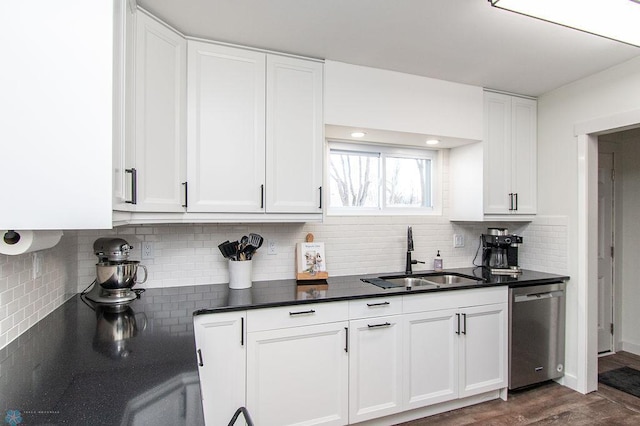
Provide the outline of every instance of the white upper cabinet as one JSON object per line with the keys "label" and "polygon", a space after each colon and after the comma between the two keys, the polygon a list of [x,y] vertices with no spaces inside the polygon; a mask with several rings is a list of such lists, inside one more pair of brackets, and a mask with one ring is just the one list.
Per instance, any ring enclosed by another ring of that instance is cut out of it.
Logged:
{"label": "white upper cabinet", "polygon": [[485,214],[536,214],[536,126],[537,104],[535,100],[495,93],[485,92],[485,135],[484,139],[485,185]]}
{"label": "white upper cabinet", "polygon": [[321,213],[321,194],[323,146],[322,107],[322,63],[190,40],[188,52],[189,73],[188,80],[188,211],[204,213]]}
{"label": "white upper cabinet", "polygon": [[323,136],[322,119],[323,67],[321,63],[276,55],[267,55],[267,112],[266,135],[266,210],[270,213],[316,213],[321,211],[323,151]]}
{"label": "white upper cabinet", "polygon": [[175,31],[138,10],[135,22],[135,52],[132,56],[134,62],[128,69],[135,68],[135,75],[127,75],[125,90],[125,120],[124,167],[115,171],[124,173],[121,180],[123,199],[115,205],[114,209],[151,212],[179,212],[184,210],[185,199],[183,183],[186,179],[186,40]]}
{"label": "white upper cabinet", "polygon": [[190,40],[188,44],[188,61],[189,65],[188,88],[188,212],[262,212],[264,207],[265,151],[265,53],[256,52]]}
{"label": "white upper cabinet", "polygon": [[0,229],[111,229],[112,210],[111,197],[112,188],[111,173],[112,120],[117,111],[113,111],[114,65],[114,28],[118,28],[120,14],[125,6],[125,1],[105,2],[87,2],[83,0],[68,0],[62,5],[57,2],[1,2],[0,16],[4,17],[0,26],[0,39],[4,40],[0,73],[0,144],[2,148],[2,166],[0,170],[0,188],[3,198],[0,204]]}
{"label": "white upper cabinet", "polygon": [[464,221],[509,220],[507,221],[531,220],[536,213],[537,207],[537,138],[536,134],[537,118],[537,102],[532,99],[486,91],[484,101],[484,141],[479,144],[472,144],[452,149],[450,153],[450,220]]}

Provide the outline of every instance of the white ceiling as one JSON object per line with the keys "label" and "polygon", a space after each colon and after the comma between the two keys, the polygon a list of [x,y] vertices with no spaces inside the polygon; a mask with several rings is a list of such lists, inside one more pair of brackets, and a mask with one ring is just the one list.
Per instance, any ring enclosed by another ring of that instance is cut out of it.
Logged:
{"label": "white ceiling", "polygon": [[566,84],[640,55],[640,48],[631,46],[491,7],[487,0],[138,0],[138,4],[175,27],[186,35],[300,55],[398,71],[527,95],[537,96]]}

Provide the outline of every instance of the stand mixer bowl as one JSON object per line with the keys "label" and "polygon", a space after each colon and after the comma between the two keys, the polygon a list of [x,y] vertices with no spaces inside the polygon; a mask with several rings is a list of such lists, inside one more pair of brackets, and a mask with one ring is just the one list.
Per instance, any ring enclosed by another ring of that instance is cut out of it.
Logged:
{"label": "stand mixer bowl", "polygon": [[[132,288],[135,284],[141,284],[147,281],[147,270],[145,266],[141,265],[139,261],[105,261],[96,264],[96,281],[102,288],[111,290]],[[139,266],[145,271],[143,281],[137,281],[137,272]]]}

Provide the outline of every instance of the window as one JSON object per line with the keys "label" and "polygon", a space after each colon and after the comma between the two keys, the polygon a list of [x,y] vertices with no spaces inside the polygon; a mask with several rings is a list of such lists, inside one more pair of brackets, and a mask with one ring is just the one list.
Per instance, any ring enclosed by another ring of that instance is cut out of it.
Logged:
{"label": "window", "polygon": [[330,190],[329,213],[340,214],[368,213],[379,214],[422,214],[435,212],[437,206],[435,202],[436,182],[435,173],[437,169],[438,151],[370,145],[350,144],[329,142],[329,186]]}

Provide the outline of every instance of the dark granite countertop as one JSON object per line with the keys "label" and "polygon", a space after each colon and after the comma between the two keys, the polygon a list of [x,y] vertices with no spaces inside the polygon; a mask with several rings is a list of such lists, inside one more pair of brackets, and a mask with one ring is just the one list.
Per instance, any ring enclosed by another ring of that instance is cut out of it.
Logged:
{"label": "dark granite countertop", "polygon": [[[479,281],[472,284],[460,284],[437,287],[407,287],[382,288],[361,280],[383,276],[405,275],[401,272],[381,273],[366,275],[335,277],[330,277],[325,284],[311,281],[307,283],[302,282],[298,283],[294,280],[281,280],[258,282],[254,283],[250,289],[225,289],[225,297],[211,301],[212,305],[196,310],[195,315],[220,312],[299,304],[327,302],[384,296],[391,296],[440,291],[449,291],[505,285],[511,287],[536,285],[569,280],[568,276],[525,270],[521,274],[505,275],[493,275],[481,267],[449,269],[444,272],[460,274],[477,277]],[[416,271],[414,275],[433,273],[433,271]]]}
{"label": "dark granite countertop", "polygon": [[[203,424],[193,330],[193,314],[317,302],[426,292],[435,290],[383,289],[360,280],[361,276],[329,278],[327,285],[296,285],[296,280],[257,281],[249,290],[231,290],[225,285],[206,285],[147,290],[120,313],[89,305],[77,294],[0,351],[0,398],[4,411],[18,410],[23,424],[118,425],[122,424],[189,425]],[[481,268],[465,268],[450,271],[485,278],[485,282],[464,288],[498,285],[533,285],[569,279],[565,276],[526,271],[518,276],[482,276]]]}

